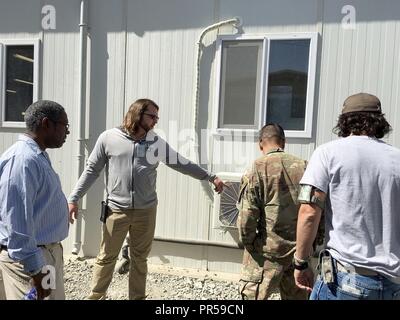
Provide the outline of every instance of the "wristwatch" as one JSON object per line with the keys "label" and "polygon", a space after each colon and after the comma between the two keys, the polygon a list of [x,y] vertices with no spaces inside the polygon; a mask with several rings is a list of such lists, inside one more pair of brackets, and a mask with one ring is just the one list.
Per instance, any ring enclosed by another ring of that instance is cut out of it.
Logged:
{"label": "wristwatch", "polygon": [[217,176],[214,174],[210,175],[210,176],[208,180],[209,182],[213,183]]}
{"label": "wristwatch", "polygon": [[303,270],[307,269],[309,266],[309,259],[303,260],[296,258],[295,254],[293,257],[293,265],[294,269],[302,271]]}

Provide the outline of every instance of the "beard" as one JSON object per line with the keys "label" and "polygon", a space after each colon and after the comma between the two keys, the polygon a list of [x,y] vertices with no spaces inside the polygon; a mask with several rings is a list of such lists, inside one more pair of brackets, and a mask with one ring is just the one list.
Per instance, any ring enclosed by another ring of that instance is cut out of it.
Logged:
{"label": "beard", "polygon": [[149,125],[145,123],[142,123],[142,120],[139,124],[140,127],[144,130],[145,130],[146,133],[154,128],[154,125]]}

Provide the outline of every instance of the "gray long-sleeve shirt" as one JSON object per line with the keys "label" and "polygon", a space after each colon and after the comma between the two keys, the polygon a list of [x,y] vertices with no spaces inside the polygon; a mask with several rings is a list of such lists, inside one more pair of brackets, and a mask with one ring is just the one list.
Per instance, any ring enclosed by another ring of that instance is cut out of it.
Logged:
{"label": "gray long-sleeve shirt", "polygon": [[105,167],[106,188],[109,206],[113,209],[142,209],[151,207],[157,204],[156,181],[157,174],[156,170],[160,161],[180,172],[199,180],[210,179],[211,174],[196,164],[184,158],[178,153],[164,140],[152,131],[148,133],[145,140],[135,141],[119,128],[113,128],[102,133],[99,137],[93,150],[88,159],[86,168],[80,177],[74,189],[67,200],[71,203],[76,202],[83,196],[98,177],[101,171]]}

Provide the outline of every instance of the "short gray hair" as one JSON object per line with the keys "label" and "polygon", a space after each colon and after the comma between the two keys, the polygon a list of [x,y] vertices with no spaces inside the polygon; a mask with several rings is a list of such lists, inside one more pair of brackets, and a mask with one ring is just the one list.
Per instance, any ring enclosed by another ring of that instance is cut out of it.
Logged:
{"label": "short gray hair", "polygon": [[58,121],[65,112],[64,108],[59,104],[53,101],[47,100],[38,100],[30,105],[25,112],[24,118],[27,128],[31,132],[35,132],[41,127],[41,123],[42,119],[46,117],[53,121]]}

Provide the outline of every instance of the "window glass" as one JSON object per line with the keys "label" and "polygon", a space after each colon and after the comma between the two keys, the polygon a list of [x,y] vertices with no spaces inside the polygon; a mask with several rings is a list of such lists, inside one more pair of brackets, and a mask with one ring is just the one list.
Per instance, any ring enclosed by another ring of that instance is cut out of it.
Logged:
{"label": "window glass", "polygon": [[305,118],[307,90],[308,70],[310,43],[310,39],[300,40],[272,40],[270,43],[268,84],[267,101],[267,122],[277,122],[286,130],[304,130],[305,126]]}
{"label": "window glass", "polygon": [[24,122],[24,113],[27,108],[33,101],[33,85],[34,47],[31,45],[8,45],[6,48],[6,79],[5,102],[5,121],[11,121]]}
{"label": "window glass", "polygon": [[220,110],[220,117],[219,126],[233,128],[258,128],[260,85],[260,81],[262,58],[262,41],[224,41],[222,49],[222,56]]}

